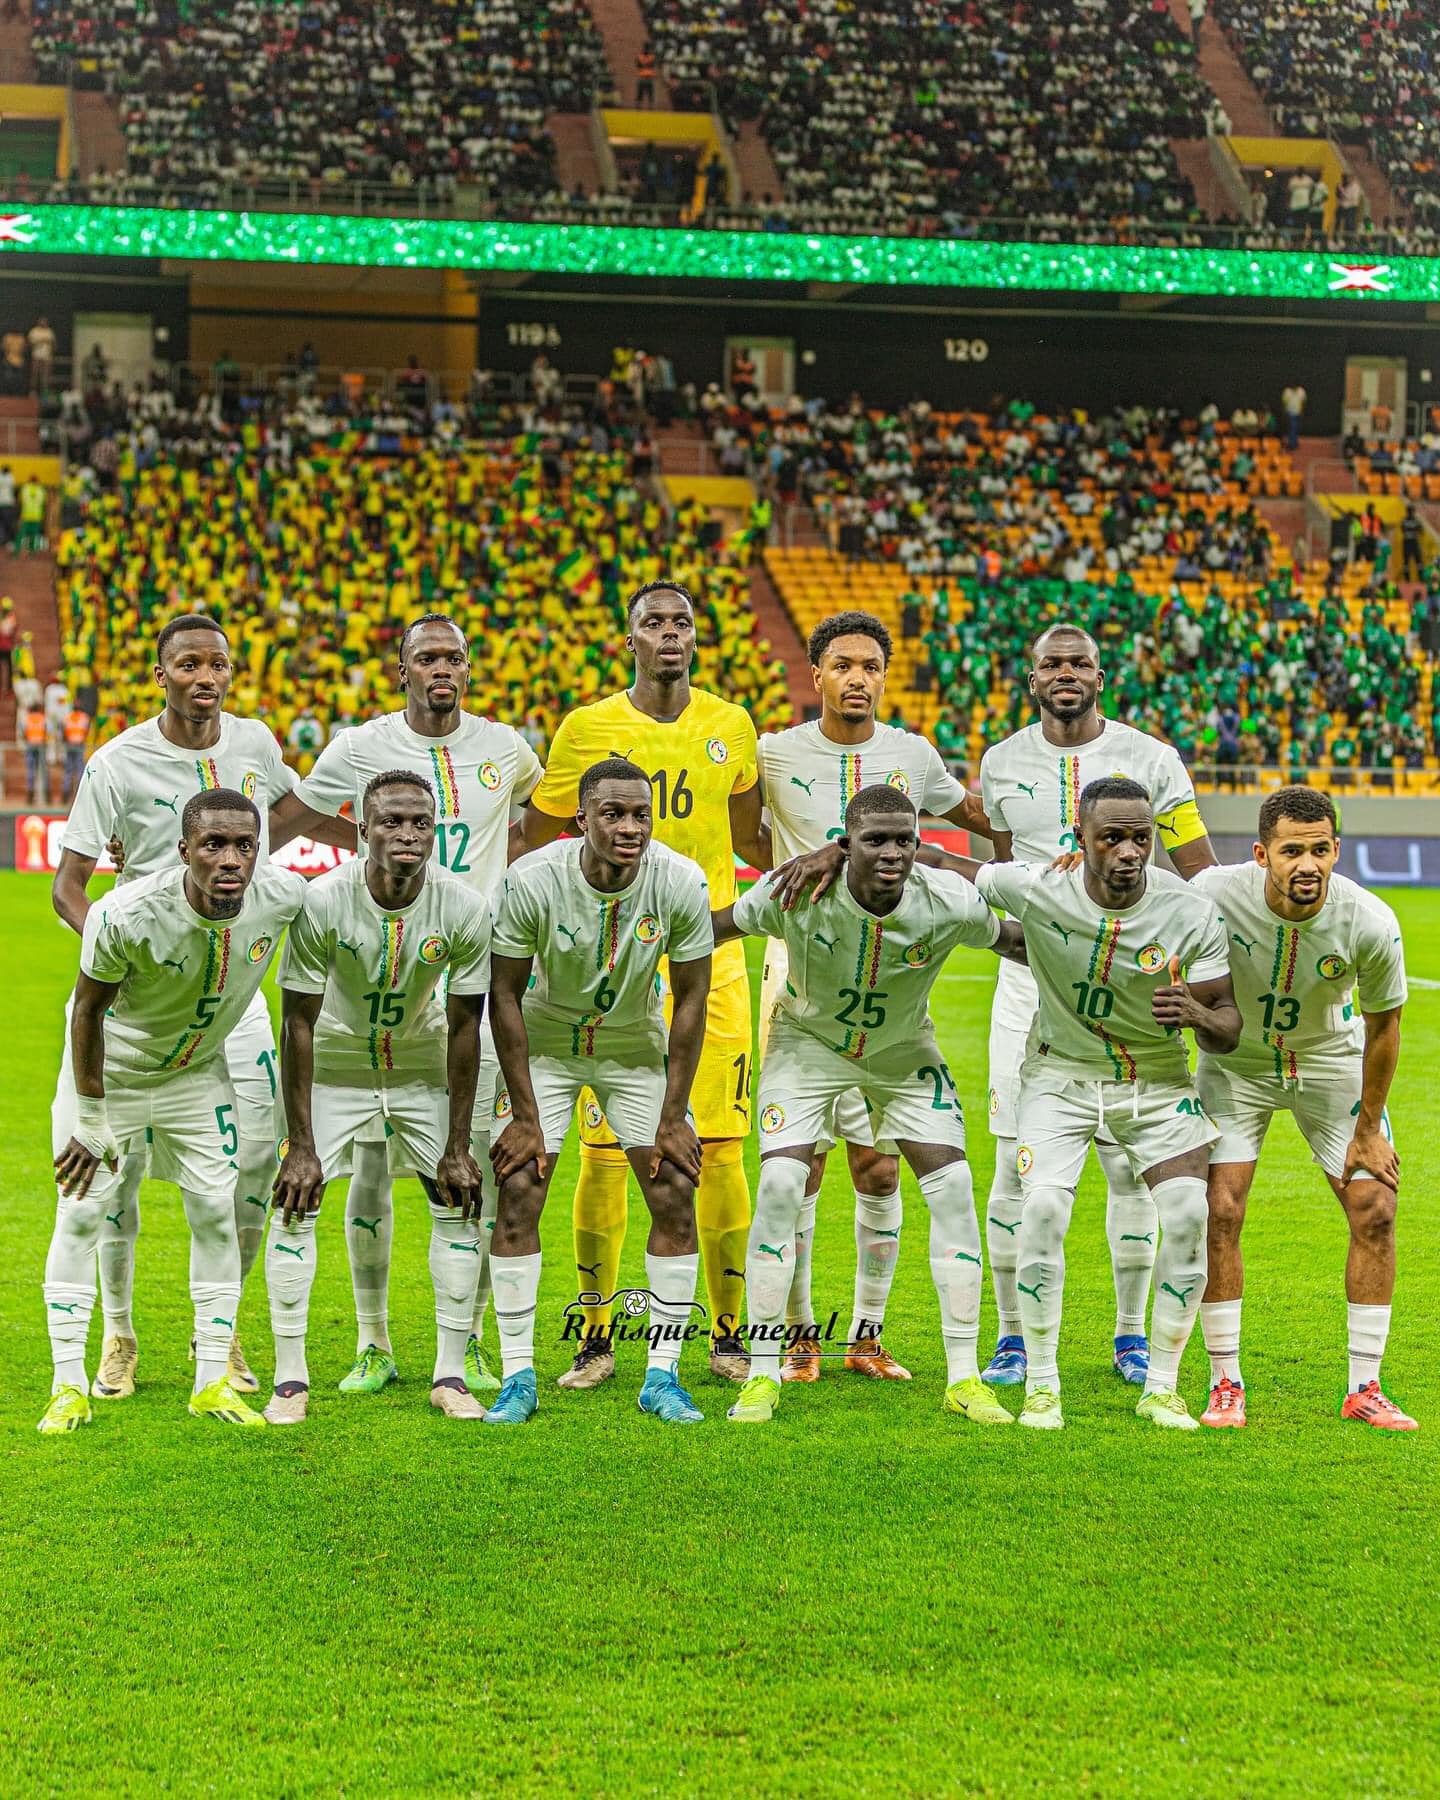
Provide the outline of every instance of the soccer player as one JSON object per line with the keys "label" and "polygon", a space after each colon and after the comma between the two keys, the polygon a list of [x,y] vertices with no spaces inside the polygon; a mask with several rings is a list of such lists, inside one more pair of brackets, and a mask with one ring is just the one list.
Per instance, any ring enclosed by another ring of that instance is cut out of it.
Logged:
{"label": "soccer player", "polygon": [[[505,1381],[485,1420],[494,1424],[523,1423],[537,1408],[533,1345],[541,1260],[538,1226],[554,1164],[582,1089],[593,1091],[640,1183],[652,1219],[646,1259],[651,1345],[639,1406],[664,1421],[690,1423],[703,1417],[677,1379],[678,1359],[693,1302],[698,1260],[694,1198],[701,1171],[701,1148],[688,1114],[691,1087],[702,1052],[713,940],[708,882],[697,863],[653,841],[651,777],[634,762],[612,756],[593,765],[580,778],[576,821],[583,833],[517,860],[505,878],[493,932],[492,1016],[510,1120],[490,1151],[500,1189],[492,1256]],[[673,1007],[668,1038],[657,979],[662,955],[667,956]]]}
{"label": "soccer player", "polygon": [[429,1262],[435,1298],[437,1349],[430,1403],[450,1419],[477,1420],[484,1412],[464,1381],[481,1255],[480,1172],[470,1153],[471,1120],[480,1061],[479,1030],[489,972],[490,922],[487,904],[457,873],[429,868],[437,827],[435,792],[423,776],[403,768],[372,776],[363,791],[361,836],[367,853],[314,881],[290,934],[280,969],[283,1009],[281,1069],[290,1140],[274,1188],[281,1219],[272,1227],[265,1262],[276,1351],[275,1391],[264,1415],[273,1424],[299,1423],[308,1414],[309,1382],[305,1340],[317,1256],[316,1217],[326,1182],[350,1169],[356,1144],[372,1143],[387,1152],[393,1167],[418,1172],[432,1211]]}
{"label": "soccer player", "polygon": [[[757,748],[761,793],[770,821],[763,834],[762,868],[780,865],[843,837],[848,803],[863,786],[879,784],[911,798],[917,811],[983,830],[987,825],[976,800],[946,769],[934,747],[921,735],[876,722],[892,650],[891,635],[879,618],[851,610],[824,619],[812,632],[808,647],[812,678],[821,702],[820,719],[761,737]],[[878,1145],[858,1087],[840,1098],[833,1125],[820,1140],[844,1139],[855,1195],[856,1276],[845,1367],[874,1377],[903,1380],[910,1376],[879,1341],[898,1255],[901,1214],[898,1160]],[[791,1325],[813,1325],[816,1315],[811,1294],[811,1263],[816,1201],[826,1163],[823,1149],[811,1171],[795,1236],[788,1314]],[[767,944],[760,1005],[762,1061],[769,1017],[787,976],[787,948],[778,936]],[[783,1380],[815,1381],[821,1372],[818,1326],[797,1339],[784,1358]]]}
{"label": "soccer player", "polygon": [[[1078,797],[1094,778],[1124,775],[1139,782],[1153,800],[1157,838],[1186,879],[1216,862],[1187,772],[1174,747],[1099,712],[1104,676],[1095,639],[1075,624],[1057,624],[1040,635],[1033,647],[1029,685],[1040,711],[1040,720],[987,749],[980,764],[981,793],[997,860],[1043,864],[1078,847]],[[999,1319],[997,1348],[984,1376],[991,1383],[1014,1385],[1025,1380],[1026,1364],[1016,1274],[1022,1193],[1015,1157],[1021,1061],[1038,1002],[1034,972],[1008,961],[1001,965],[992,1010],[989,1046],[989,1123],[997,1140],[995,1171],[987,1208],[987,1246]],[[1106,1221],[1116,1299],[1113,1365],[1128,1383],[1144,1383],[1147,1368],[1146,1309],[1158,1237],[1155,1206],[1125,1152],[1107,1131],[1095,1139],[1108,1187]]]}
{"label": "soccer player", "polygon": [[[265,808],[274,812],[295,785],[272,733],[261,721],[236,718],[222,710],[232,676],[228,639],[214,619],[188,614],[166,623],[156,642],[155,680],[164,697],[164,711],[101,745],[88,762],[63,835],[61,860],[51,891],[60,918],[82,935],[91,903],[86,888],[110,840],[124,846],[120,888],[177,865],[178,827],[187,799],[198,792],[233,789],[256,801],[262,814],[257,855],[263,864],[269,845],[291,834],[267,830]],[[272,1024],[263,997],[256,991],[249,1011],[228,1036],[224,1047],[235,1103],[234,1200],[242,1283],[260,1253],[275,1162],[277,1065]],[[121,1182],[102,1220],[98,1255],[105,1336],[93,1394],[120,1399],[134,1393],[138,1346],[132,1312],[135,1244],[139,1229],[139,1185],[144,1173],[143,1148],[126,1159]],[[228,1361],[232,1382],[242,1393],[258,1390],[236,1338]],[[326,820],[327,842],[353,841],[353,827]]]}
{"label": "soccer player", "polygon": [[[691,686],[689,673],[695,654],[695,612],[689,593],[671,581],[640,587],[629,604],[627,645],[635,656],[633,687],[575,710],[563,719],[549,750],[544,778],[531,797],[523,826],[531,848],[551,842],[576,814],[580,775],[601,758],[619,754],[646,769],[654,789],[654,834],[659,842],[698,862],[708,878],[712,905],[723,906],[735,897],[734,855],[759,856],[760,814],[755,728],[744,709]],[[750,1197],[742,1160],[743,1140],[750,1130],[751,1030],[750,993],[742,949],[737,943],[717,954],[706,1038],[692,1099],[696,1130],[705,1148],[696,1209],[712,1328],[711,1371],[722,1378],[743,1381],[748,1367],[739,1330]],[[626,1222],[627,1161],[594,1102],[587,1101],[581,1131],[581,1171],[574,1204],[575,1257],[581,1289],[611,1295],[616,1285]],[[586,1335],[562,1387],[593,1387],[615,1372],[608,1306],[586,1311]]]}
{"label": "soccer player", "polygon": [[1020,1081],[1016,1162],[1022,1185],[1017,1281],[1028,1364],[1022,1425],[1051,1430],[1063,1426],[1057,1353],[1065,1268],[1063,1249],[1080,1174],[1092,1141],[1104,1134],[1126,1151],[1154,1199],[1161,1227],[1149,1366],[1137,1413],[1161,1427],[1198,1429],[1177,1390],[1179,1365],[1204,1288],[1208,1148],[1220,1134],[1206,1117],[1190,1077],[1182,1028],[1192,1029],[1202,1050],[1227,1055],[1239,1039],[1240,1016],[1232,994],[1224,925],[1211,901],[1176,875],[1149,867],[1156,827],[1147,790],[1127,777],[1107,777],[1088,783],[1077,798],[1074,833],[1082,864],[1063,872],[1020,863],[943,858],[974,880],[985,898],[1020,922],[1040,998]]}
{"label": "soccer player", "polygon": [[[458,624],[445,615],[431,612],[410,623],[400,642],[399,677],[406,696],[403,709],[343,730],[327,745],[292,799],[277,810],[292,828],[313,835],[347,805],[358,818],[367,784],[382,772],[407,768],[426,780],[437,799],[434,857],[438,868],[462,879],[493,908],[508,857],[522,848],[511,818],[541,779],[541,763],[525,739],[511,727],[464,709],[472,669],[468,643]],[[398,1376],[388,1325],[388,1291],[393,1225],[392,1177],[383,1145],[356,1144],[344,1218],[357,1326],[356,1361],[339,1385],[343,1393],[377,1392]],[[482,1354],[482,1328],[490,1290],[488,1243],[495,1201],[486,1159],[481,1162],[487,1188],[475,1313],[465,1357],[465,1380],[472,1394],[492,1393],[499,1387]],[[476,1129],[476,1153],[482,1153],[490,1132],[499,1074],[488,1024],[482,1032]]]}
{"label": "soccer player", "polygon": [[930,1262],[939,1300],[947,1369],[944,1409],[977,1422],[1008,1424],[1012,1418],[979,1379],[977,1357],[982,1268],[962,1108],[928,1013],[929,993],[950,951],[959,943],[1023,955],[1021,931],[1013,921],[1002,923],[972,888],[954,876],[913,866],[919,840],[916,809],[898,787],[866,786],[847,803],[840,846],[848,852],[843,878],[805,908],[787,910],[780,881],[761,882],[715,917],[717,942],[748,933],[780,939],[787,949],[787,974],[778,997],[760,1078],[761,1178],[745,1264],[752,1371],[728,1417],[739,1422],[768,1422],[780,1397],[780,1346],[810,1166],[839,1100],[857,1093],[874,1114],[876,1137],[894,1141],[918,1180],[931,1212]]}
{"label": "soccer player", "polygon": [[1243,1275],[1240,1237],[1257,1160],[1271,1119],[1279,1111],[1290,1111],[1346,1214],[1350,1236],[1345,1282],[1348,1307],[1349,1385],[1340,1415],[1383,1430],[1413,1431],[1418,1426],[1380,1388],[1380,1367],[1390,1325],[1395,1272],[1394,1226],[1400,1169],[1385,1105],[1398,1061],[1401,1011],[1407,995],[1401,934],[1392,909],[1336,870],[1339,847],[1337,814],[1330,796],[1300,785],[1266,795],[1252,862],[1204,871],[1195,882],[1220,909],[1232,949],[1243,1032],[1237,1050],[1222,1059],[1202,1052],[1196,1074],[1200,1097],[1221,1133],[1209,1156],[1209,1281],[1199,1314],[1212,1370],[1212,1393],[1202,1422],[1219,1427],[1243,1427],[1247,1417],[1239,1354]]}
{"label": "soccer player", "polygon": [[284,929],[300,909],[305,885],[300,877],[259,861],[263,825],[250,797],[223,787],[190,796],[180,815],[179,865],[128,882],[90,907],[84,922],[80,963],[70,1022],[70,1050],[52,1115],[60,1203],[43,1286],[54,1368],[51,1401],[38,1425],[42,1434],[72,1430],[92,1421],[84,1346],[96,1294],[96,1249],[103,1220],[116,1209],[133,1156],[156,1177],[179,1185],[191,1234],[190,1286],[194,1309],[195,1374],[190,1413],[241,1426],[262,1426],[226,1372],[242,1278],[233,1194],[238,1118],[224,1053],[226,1041],[245,1019]]}

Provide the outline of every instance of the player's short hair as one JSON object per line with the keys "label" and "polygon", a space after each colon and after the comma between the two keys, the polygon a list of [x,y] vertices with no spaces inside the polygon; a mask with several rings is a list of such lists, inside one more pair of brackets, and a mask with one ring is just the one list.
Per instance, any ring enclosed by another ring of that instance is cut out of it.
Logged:
{"label": "player's short hair", "polygon": [[623,757],[611,756],[591,765],[580,778],[578,799],[579,809],[583,810],[589,796],[603,780],[639,781],[649,787],[650,779],[643,769],[633,762]]}
{"label": "player's short hair", "polygon": [[445,624],[457,632],[468,653],[468,639],[464,631],[455,619],[444,613],[431,611],[417,617],[407,624],[401,638],[398,655],[400,662],[404,662],[410,637],[415,630],[427,624]]}
{"label": "player's short hair", "polygon": [[1109,776],[1095,779],[1086,784],[1080,795],[1079,806],[1079,817],[1083,820],[1099,802],[1108,800],[1127,801],[1140,801],[1151,806],[1151,794],[1140,782],[1124,776]]}
{"label": "player's short hair", "polygon": [[658,579],[642,584],[628,599],[626,610],[627,625],[632,623],[636,611],[648,597],[658,592],[673,592],[688,604],[693,615],[696,609],[694,596],[684,584],[676,580]]}
{"label": "player's short hair", "polygon": [[198,830],[201,817],[208,813],[244,813],[250,816],[258,838],[260,823],[260,813],[253,800],[236,789],[218,788],[197,793],[188,800],[181,814],[181,835],[186,841]]}
{"label": "player's short hair", "polygon": [[1290,785],[1267,794],[1262,802],[1259,813],[1258,832],[1261,841],[1267,843],[1277,834],[1282,818],[1308,824],[1327,823],[1338,836],[1339,822],[1336,806],[1328,793],[1302,785]]}
{"label": "player's short hair", "polygon": [[1060,620],[1052,623],[1039,633],[1031,642],[1029,654],[1031,662],[1035,661],[1041,644],[1050,637],[1056,635],[1072,635],[1086,640],[1094,652],[1098,665],[1100,650],[1098,642],[1090,631],[1083,626],[1073,621]]}
{"label": "player's short hair", "polygon": [[860,789],[848,803],[844,817],[846,832],[854,830],[870,815],[908,815],[912,821],[916,818],[916,810],[907,796],[898,789],[884,784],[875,784]]}
{"label": "player's short hair", "polygon": [[849,636],[866,636],[875,641],[881,652],[882,662],[887,668],[892,654],[893,642],[889,630],[879,618],[867,612],[856,610],[847,610],[822,620],[811,633],[808,643],[810,665],[818,667],[825,652],[838,638]]}
{"label": "player's short hair", "polygon": [[216,633],[229,645],[228,635],[216,619],[202,614],[186,614],[171,620],[161,629],[156,641],[155,655],[157,663],[163,663],[168,645],[176,635],[190,631],[204,630]]}
{"label": "player's short hair", "polygon": [[433,785],[422,776],[411,770],[397,769],[378,773],[367,783],[362,796],[362,819],[367,811],[373,795],[389,787],[402,786],[413,786],[422,792],[434,807],[436,803],[436,794]]}

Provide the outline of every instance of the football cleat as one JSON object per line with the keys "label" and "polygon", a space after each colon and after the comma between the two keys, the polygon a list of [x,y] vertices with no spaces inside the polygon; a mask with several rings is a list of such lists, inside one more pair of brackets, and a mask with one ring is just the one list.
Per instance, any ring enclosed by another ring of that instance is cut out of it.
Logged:
{"label": "football cleat", "polygon": [[247,1364],[237,1333],[233,1333],[227,1363],[227,1378],[238,1393],[258,1393],[260,1383]]}
{"label": "football cleat", "polygon": [[434,1383],[430,1395],[430,1405],[449,1419],[476,1421],[484,1418],[486,1411],[461,1379],[458,1383],[450,1377]]}
{"label": "football cleat", "polygon": [[266,1421],[263,1414],[252,1410],[226,1377],[222,1377],[191,1395],[189,1410],[191,1416],[214,1419],[221,1423],[248,1428],[264,1428]]}
{"label": "football cleat", "polygon": [[571,1390],[587,1390],[598,1386],[615,1375],[615,1361],[613,1341],[609,1336],[591,1336],[582,1340],[571,1367],[557,1378],[557,1386]]}
{"label": "football cleat", "polygon": [[912,1379],[911,1373],[896,1361],[883,1346],[877,1337],[855,1340],[846,1352],[844,1368],[848,1371],[861,1373],[873,1379],[896,1381],[908,1381]]}
{"label": "football cleat", "polygon": [[773,1416],[780,1397],[780,1383],[773,1378],[763,1375],[752,1375],[743,1385],[735,1403],[728,1411],[727,1417],[734,1422],[750,1423],[769,1422]]}
{"label": "football cleat", "polygon": [[480,1338],[472,1333],[467,1342],[464,1361],[464,1381],[469,1392],[474,1395],[497,1392],[501,1384],[499,1379],[491,1370],[486,1362]]}
{"label": "football cleat", "polygon": [[709,1361],[711,1373],[721,1379],[741,1384],[749,1377],[750,1359],[743,1339],[737,1334],[727,1334],[713,1338],[710,1346]]}
{"label": "football cleat", "polygon": [[998,1340],[995,1352],[980,1378],[986,1385],[1001,1386],[1018,1386],[1025,1382],[1027,1371],[1027,1358],[1023,1338],[1018,1336],[1008,1336]]}
{"label": "football cleat", "polygon": [[263,1412],[264,1421],[272,1425],[288,1425],[304,1422],[307,1416],[309,1394],[308,1385],[295,1381],[289,1381],[278,1385]]}
{"label": "football cleat", "polygon": [[1055,1430],[1062,1429],[1064,1424],[1059,1393],[1045,1387],[1037,1387],[1027,1393],[1018,1420],[1021,1425],[1036,1429]]}
{"label": "football cleat", "polygon": [[1148,1376],[1149,1364],[1149,1351],[1148,1340],[1143,1336],[1118,1336],[1114,1339],[1113,1368],[1127,1384],[1142,1385]]}
{"label": "football cleat", "polygon": [[1381,1391],[1378,1380],[1373,1380],[1359,1390],[1348,1394],[1341,1407],[1340,1416],[1344,1419],[1355,1419],[1377,1429],[1392,1431],[1415,1431],[1419,1429],[1419,1423],[1407,1415]]}
{"label": "football cleat", "polygon": [[1136,1407],[1136,1415],[1166,1429],[1199,1430],[1199,1421],[1191,1416],[1183,1399],[1177,1392],[1154,1391],[1143,1395]]}
{"label": "football cleat", "polygon": [[351,1369],[338,1385],[339,1392],[350,1394],[361,1393],[371,1394],[380,1392],[391,1383],[398,1380],[398,1368],[391,1352],[370,1344],[357,1358]]}
{"label": "football cleat", "polygon": [[92,1422],[93,1416],[89,1398],[78,1388],[72,1385],[64,1385],[52,1395],[45,1411],[36,1428],[42,1434],[57,1434],[71,1431]]}
{"label": "football cleat", "polygon": [[977,1375],[952,1384],[946,1389],[942,1405],[945,1412],[958,1415],[980,1424],[1007,1424],[1013,1422],[1013,1416],[1002,1406]]}
{"label": "football cleat", "polygon": [[91,1388],[93,1396],[103,1398],[120,1398],[132,1395],[136,1387],[135,1376],[138,1360],[138,1346],[135,1339],[121,1336],[109,1336],[104,1341],[100,1366]]}
{"label": "football cleat", "polygon": [[534,1368],[527,1368],[504,1378],[496,1401],[483,1415],[483,1421],[495,1425],[525,1423],[533,1416],[538,1408],[536,1377]]}
{"label": "football cleat", "polygon": [[820,1342],[814,1338],[799,1338],[786,1352],[782,1363],[781,1382],[813,1383],[821,1379],[822,1361]]}
{"label": "football cleat", "polygon": [[1213,1428],[1242,1428],[1247,1424],[1244,1386],[1223,1377],[1211,1390],[1208,1408],[1201,1414],[1201,1424]]}
{"label": "football cleat", "polygon": [[691,1396],[679,1383],[675,1371],[653,1367],[648,1370],[637,1402],[640,1410],[666,1422],[687,1423],[703,1422],[704,1415],[695,1405]]}

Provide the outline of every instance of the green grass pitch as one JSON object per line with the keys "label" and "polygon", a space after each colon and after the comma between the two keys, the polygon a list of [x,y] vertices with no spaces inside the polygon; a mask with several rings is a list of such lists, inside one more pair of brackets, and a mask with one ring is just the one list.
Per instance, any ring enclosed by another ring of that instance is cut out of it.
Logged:
{"label": "green grass pitch", "polygon": [[[1251,1207],[1245,1355],[1253,1426],[1243,1434],[1161,1435],[1132,1417],[1134,1394],[1107,1371],[1112,1308],[1099,1187],[1091,1168],[1072,1231],[1063,1357],[1067,1428],[1059,1437],[967,1427],[940,1415],[943,1362],[914,1184],[887,1340],[917,1376],[904,1388],[833,1375],[786,1400],[772,1429],[739,1432],[722,1417],[733,1391],[688,1368],[706,1424],[669,1430],[636,1413],[637,1349],[608,1389],[572,1397],[554,1389],[570,1262],[567,1153],[546,1222],[537,1421],[506,1433],[444,1424],[426,1405],[432,1343],[423,1204],[413,1183],[401,1186],[391,1313],[404,1382],[376,1401],[333,1391],[353,1352],[349,1286],[332,1189],[312,1316],[313,1413],[305,1428],[244,1436],[188,1419],[186,1238],[173,1190],[148,1187],[137,1263],[141,1390],[68,1438],[36,1436],[50,1371],[38,1288],[53,1210],[47,1118],[77,943],[52,918],[43,881],[0,876],[6,939],[0,1298],[0,1793],[271,1795],[532,1792],[1416,1796],[1439,1792],[1440,1282],[1433,1098],[1440,1059],[1440,993],[1413,993],[1393,1111],[1405,1169],[1398,1292],[1386,1384],[1424,1423],[1416,1438],[1383,1437],[1335,1418],[1345,1379],[1342,1218],[1287,1121],[1274,1130]],[[969,1110],[978,1190],[992,1172],[983,1108],[989,959],[960,955],[937,990],[940,1034]],[[847,1313],[853,1265],[849,1196],[837,1175],[826,1186],[817,1243],[816,1302]],[[1414,976],[1440,982],[1440,896],[1394,890]],[[263,1377],[271,1370],[263,1284],[257,1273],[242,1308],[245,1340]],[[1207,1385],[1198,1331],[1181,1380],[1193,1408]],[[643,1231],[633,1228],[623,1274],[640,1280]]]}

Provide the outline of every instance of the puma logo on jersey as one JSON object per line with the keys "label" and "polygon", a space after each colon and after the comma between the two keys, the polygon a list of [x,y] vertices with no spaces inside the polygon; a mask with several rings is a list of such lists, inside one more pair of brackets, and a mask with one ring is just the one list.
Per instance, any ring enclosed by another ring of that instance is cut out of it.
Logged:
{"label": "puma logo on jersey", "polygon": [[337,937],[336,946],[337,951],[347,951],[358,960],[360,953],[360,946],[348,942]]}
{"label": "puma logo on jersey", "polygon": [[827,938],[821,933],[817,931],[813,934],[813,939],[826,949],[828,953],[833,953],[835,947],[836,939],[832,938]]}
{"label": "puma logo on jersey", "polygon": [[185,964],[188,960],[188,955],[178,960],[172,959],[163,959],[159,965],[162,967],[170,967],[174,968],[183,975],[185,971]]}
{"label": "puma logo on jersey", "polygon": [[556,927],[556,931],[568,938],[572,945],[578,944],[578,932],[563,924],[557,922]]}
{"label": "puma logo on jersey", "polygon": [[159,797],[152,797],[152,804],[160,808],[169,810],[178,817],[177,809],[178,794],[169,800]]}
{"label": "puma logo on jersey", "polygon": [[1039,783],[1029,784],[1017,781],[1015,784],[1018,789],[1026,793],[1028,798],[1034,800]]}
{"label": "puma logo on jersey", "polygon": [[1231,936],[1233,942],[1240,946],[1248,955],[1252,955],[1255,948],[1255,941],[1245,939],[1242,935],[1232,931]]}
{"label": "puma logo on jersey", "polygon": [[791,775],[790,780],[791,784],[799,787],[806,792],[807,796],[811,796],[814,782],[818,778],[813,778],[809,781],[805,781],[798,777]]}
{"label": "puma logo on jersey", "polygon": [[1065,928],[1052,919],[1049,923],[1049,928],[1060,934],[1067,945],[1072,935],[1072,930]]}

